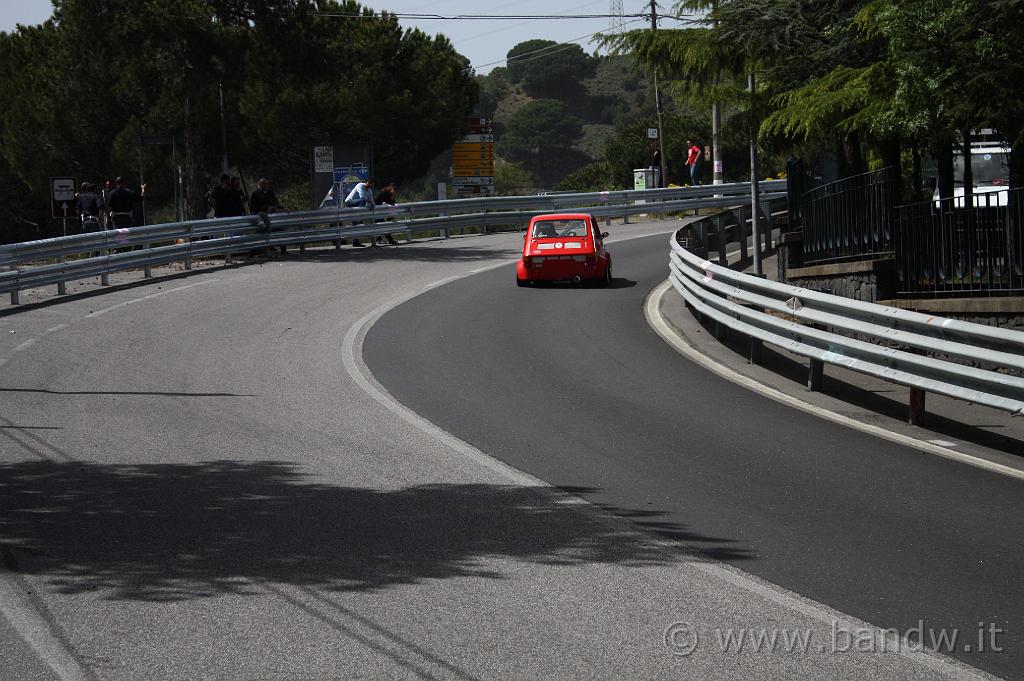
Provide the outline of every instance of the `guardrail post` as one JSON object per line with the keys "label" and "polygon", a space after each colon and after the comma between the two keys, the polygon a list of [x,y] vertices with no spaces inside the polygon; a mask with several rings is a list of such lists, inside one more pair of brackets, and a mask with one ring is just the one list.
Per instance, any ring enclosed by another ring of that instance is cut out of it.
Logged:
{"label": "guardrail post", "polygon": [[716,247],[718,254],[718,261],[721,266],[728,267],[727,244],[728,244],[726,230],[722,227],[721,215],[715,215],[717,230],[715,237],[716,241]]}
{"label": "guardrail post", "polygon": [[[748,359],[750,364],[755,365],[761,365],[763,360],[763,343],[761,339],[753,336],[749,336]],[[743,307],[762,313],[765,311],[763,307],[751,304],[745,304]]]}
{"label": "guardrail post", "polygon": [[[109,272],[105,271],[100,275],[100,282],[102,286],[110,286],[109,276]],[[111,251],[109,248],[105,248],[101,251],[103,255],[107,260],[105,266],[109,266],[109,258]],[[108,238],[105,234],[105,240]]]}
{"label": "guardrail post", "polygon": [[[440,237],[443,239],[448,239],[449,237],[447,226],[443,226],[439,228]],[[442,210],[440,214],[443,218],[448,216],[447,210]]]}
{"label": "guardrail post", "polygon": [[[15,289],[10,292],[10,301],[12,305],[19,305],[19,289]],[[7,268],[11,271],[17,271],[16,265],[12,265]]]}
{"label": "guardrail post", "polygon": [[820,359],[811,358],[810,361],[807,383],[807,390],[811,392],[820,392],[823,375],[824,364]]}
{"label": "guardrail post", "polygon": [[191,247],[194,228],[191,222],[188,226],[188,234],[186,238],[188,246],[184,261],[184,270],[192,270],[192,264]]}
{"label": "guardrail post", "polygon": [[755,365],[761,365],[763,361],[763,343],[761,339],[753,337],[749,337],[749,363]]}
{"label": "guardrail post", "polygon": [[[57,285],[57,289],[58,295],[66,295],[66,282],[60,281]],[[67,258],[63,255],[61,255],[59,261],[63,264]]]}
{"label": "guardrail post", "polygon": [[915,387],[911,387],[909,397],[909,414],[908,421],[910,425],[916,426],[921,424],[925,414],[926,391]]}
{"label": "guardrail post", "polygon": [[[152,270],[151,266],[147,264],[144,268],[144,278],[152,278]],[[151,244],[147,242],[143,244],[144,250],[150,250]]]}
{"label": "guardrail post", "polygon": [[748,257],[747,236],[745,213],[745,207],[741,206],[736,209],[737,219],[737,240],[740,246],[740,252],[741,260],[745,261]]}

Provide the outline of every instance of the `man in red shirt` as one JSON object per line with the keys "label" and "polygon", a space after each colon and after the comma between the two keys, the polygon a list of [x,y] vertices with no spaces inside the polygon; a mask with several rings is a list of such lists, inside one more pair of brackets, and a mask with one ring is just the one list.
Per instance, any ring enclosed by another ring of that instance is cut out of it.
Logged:
{"label": "man in red shirt", "polygon": [[694,186],[700,186],[699,173],[699,167],[701,151],[700,147],[695,144],[691,141],[687,139],[688,155],[686,164],[690,169],[691,184]]}

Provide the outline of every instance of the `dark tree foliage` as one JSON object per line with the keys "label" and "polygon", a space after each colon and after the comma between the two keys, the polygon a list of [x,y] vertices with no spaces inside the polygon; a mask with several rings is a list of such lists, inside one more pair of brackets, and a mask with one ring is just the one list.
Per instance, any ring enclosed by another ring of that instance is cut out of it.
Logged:
{"label": "dark tree foliage", "polygon": [[541,99],[531,102],[520,108],[509,121],[507,129],[499,142],[499,150],[509,158],[516,161],[535,159],[539,167],[543,168],[554,155],[570,149],[582,134],[582,123],[578,118],[568,113],[567,108],[561,101]]}
{"label": "dark tree foliage", "polygon": [[[402,29],[393,15],[376,16],[353,1],[313,0],[55,0],[55,16],[44,24],[0,36],[0,169],[27,186],[34,205],[48,207],[48,176],[70,172],[95,182],[116,175],[132,175],[138,159],[137,135],[176,135],[183,140],[177,155],[183,170],[187,216],[200,218],[206,212],[202,198],[212,177],[220,172],[222,149],[219,98],[223,91],[227,153],[247,175],[271,175],[279,187],[308,181],[310,144],[326,142],[370,142],[374,147],[377,173],[400,183],[424,171],[432,159],[460,136],[464,118],[472,112],[479,90],[467,62],[445,38]],[[167,148],[146,148],[144,169],[155,201],[173,194]],[[319,15],[318,9],[352,15],[353,19]],[[37,213],[28,220],[45,219]]]}
{"label": "dark tree foliage", "polygon": [[[699,0],[683,0],[673,9],[678,13],[705,17],[694,26],[656,31],[638,31],[607,37],[605,43],[634,54],[648,68],[657,68],[667,88],[683,102],[718,101],[756,122],[761,141],[784,153],[832,151],[844,176],[882,165],[900,166],[905,155],[917,158],[922,150],[950,161],[953,147],[969,137],[971,129],[994,127],[1011,146],[1011,185],[1024,185],[1024,98],[1017,84],[1024,78],[1024,0]],[[759,87],[753,96],[744,92],[747,73],[755,73]],[[940,183],[945,194],[952,191],[952,174]]]}
{"label": "dark tree foliage", "polygon": [[596,60],[586,54],[580,46],[573,44],[561,44],[548,40],[535,39],[518,44],[507,53],[509,79],[516,83],[521,83],[526,91],[542,94],[555,92],[561,88],[578,88],[580,81],[592,75],[596,66]]}

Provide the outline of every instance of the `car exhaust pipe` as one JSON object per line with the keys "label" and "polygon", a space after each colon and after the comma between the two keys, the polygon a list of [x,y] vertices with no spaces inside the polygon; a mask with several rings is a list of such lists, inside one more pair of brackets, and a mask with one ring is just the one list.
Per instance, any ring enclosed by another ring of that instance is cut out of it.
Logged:
{"label": "car exhaust pipe", "polygon": [[573,284],[579,284],[582,282],[582,278],[580,275],[576,275],[572,277],[572,280]]}

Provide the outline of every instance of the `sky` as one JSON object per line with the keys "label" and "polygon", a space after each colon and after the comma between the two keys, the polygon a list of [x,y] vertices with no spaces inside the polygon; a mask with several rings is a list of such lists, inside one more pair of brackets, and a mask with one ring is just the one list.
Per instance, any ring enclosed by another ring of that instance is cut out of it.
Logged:
{"label": "sky", "polygon": [[[590,19],[525,19],[503,20],[402,19],[401,23],[408,27],[416,27],[431,35],[442,33],[450,39],[456,50],[468,58],[478,73],[485,74],[496,66],[500,66],[509,49],[521,42],[536,38],[580,44],[589,54],[596,48],[587,35],[610,30],[610,20],[606,18]],[[611,0],[565,0],[555,3],[550,0],[517,0],[493,2],[460,0],[364,0],[361,4],[377,11],[388,10],[396,13],[431,14],[449,17],[458,14],[527,15],[609,14]],[[0,31],[13,31],[17,24],[38,24],[48,18],[53,10],[50,0],[0,0]],[[639,14],[649,9],[649,0],[622,0],[624,14]],[[627,20],[627,29],[649,26],[648,20]],[[663,8],[675,3],[662,2]]]}

